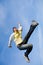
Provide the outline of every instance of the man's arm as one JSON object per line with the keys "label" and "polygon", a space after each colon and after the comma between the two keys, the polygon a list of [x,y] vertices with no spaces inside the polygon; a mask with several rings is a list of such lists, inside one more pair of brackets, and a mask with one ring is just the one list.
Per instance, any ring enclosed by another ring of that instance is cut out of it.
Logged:
{"label": "man's arm", "polygon": [[14,33],[12,33],[9,38],[8,47],[13,47],[11,45],[14,35]]}
{"label": "man's arm", "polygon": [[19,24],[18,27],[19,32],[20,32],[21,34],[23,29],[21,24]]}

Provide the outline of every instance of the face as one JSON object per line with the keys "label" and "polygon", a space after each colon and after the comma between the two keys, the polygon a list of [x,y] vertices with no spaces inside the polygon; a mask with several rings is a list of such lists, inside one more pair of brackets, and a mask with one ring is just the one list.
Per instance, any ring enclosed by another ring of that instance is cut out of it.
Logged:
{"label": "face", "polygon": [[13,32],[16,32],[17,30],[17,28],[15,28],[14,27]]}

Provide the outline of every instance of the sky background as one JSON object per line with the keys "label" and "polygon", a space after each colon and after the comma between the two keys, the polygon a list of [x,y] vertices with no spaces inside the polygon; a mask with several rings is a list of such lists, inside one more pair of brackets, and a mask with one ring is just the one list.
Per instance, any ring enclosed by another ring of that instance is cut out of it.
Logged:
{"label": "sky background", "polygon": [[[43,65],[43,0],[0,0],[0,65]],[[12,32],[12,27],[15,26],[18,28],[18,23],[20,23],[23,27],[22,37],[24,38],[29,29],[29,28],[31,24],[32,20],[36,20],[39,24],[39,26],[37,26],[37,27],[31,36],[28,42],[28,43],[32,43],[33,45],[33,49],[31,53],[29,54],[30,62],[31,63],[27,63],[24,58],[24,52],[26,51],[22,51],[18,50],[18,49],[15,44],[16,43],[12,42],[12,48],[8,48],[8,43],[9,37]]]}

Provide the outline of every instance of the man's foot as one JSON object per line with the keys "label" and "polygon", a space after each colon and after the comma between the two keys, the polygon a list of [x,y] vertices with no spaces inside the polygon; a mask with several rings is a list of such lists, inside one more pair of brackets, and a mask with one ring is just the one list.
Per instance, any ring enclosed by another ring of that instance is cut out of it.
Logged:
{"label": "man's foot", "polygon": [[39,25],[39,23],[34,20],[32,20],[32,24],[30,25],[35,26]]}
{"label": "man's foot", "polygon": [[10,45],[11,46],[8,45],[9,48],[13,47]]}
{"label": "man's foot", "polygon": [[30,62],[30,59],[28,58],[29,57],[24,54],[24,58],[25,58],[27,62]]}

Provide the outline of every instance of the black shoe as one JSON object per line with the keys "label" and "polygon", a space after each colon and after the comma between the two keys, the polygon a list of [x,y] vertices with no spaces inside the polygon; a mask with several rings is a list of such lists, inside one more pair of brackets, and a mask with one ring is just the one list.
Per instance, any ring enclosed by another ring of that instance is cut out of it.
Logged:
{"label": "black shoe", "polygon": [[36,26],[40,24],[34,20],[33,20],[31,25],[34,26]]}
{"label": "black shoe", "polygon": [[30,59],[28,58],[29,57],[24,54],[24,58],[25,58],[27,62],[30,62]]}

